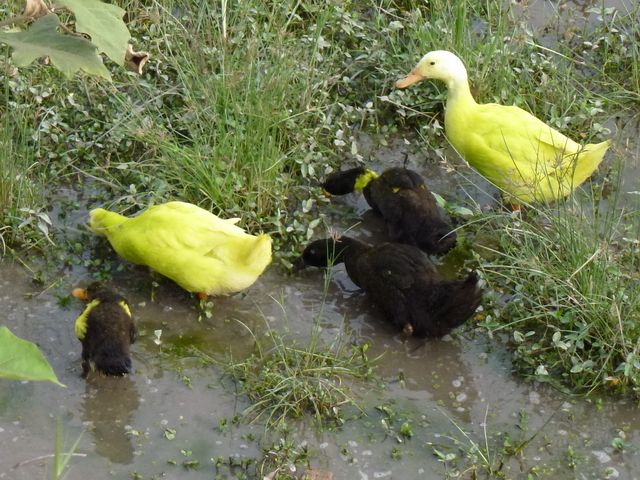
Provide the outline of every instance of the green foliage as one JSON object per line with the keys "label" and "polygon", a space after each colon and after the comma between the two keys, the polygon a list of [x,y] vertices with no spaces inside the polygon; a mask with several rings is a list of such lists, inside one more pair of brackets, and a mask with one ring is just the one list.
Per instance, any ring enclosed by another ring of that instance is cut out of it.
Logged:
{"label": "green foliage", "polygon": [[68,452],[63,452],[63,432],[60,417],[58,420],[56,432],[53,468],[52,477],[53,480],[59,480],[67,477],[63,473],[65,469],[68,465],[74,453],[80,442],[82,435],[80,435]]}
{"label": "green foliage", "polygon": [[117,6],[96,0],[56,0],[57,4],[63,5],[73,12],[76,18],[76,31],[89,35],[92,43],[96,46],[99,52],[103,52],[113,61],[120,65],[124,63],[125,54],[130,36],[128,29],[122,19],[126,11]]}
{"label": "green foliage", "polygon": [[[120,7],[95,0],[62,0],[57,3],[65,7],[75,15],[76,31],[90,36],[92,42],[78,35],[59,33],[60,19],[55,13],[49,13],[37,19],[28,29],[17,32],[0,32],[0,41],[13,47],[12,59],[15,65],[24,68],[38,58],[48,57],[53,65],[70,79],[79,70],[111,80],[111,74],[103,64],[98,52],[103,52],[119,65],[123,64],[130,34],[122,19],[126,12]],[[37,7],[34,11],[27,12],[23,15],[3,21],[3,24],[11,23],[20,24],[34,16],[37,17],[46,13],[46,9]],[[74,33],[64,24],[64,30],[68,33]]]}
{"label": "green foliage", "polygon": [[571,211],[567,205],[559,205],[557,209],[539,209],[535,217],[521,219],[510,217],[501,219],[502,247],[501,259],[481,267],[493,288],[511,298],[504,308],[497,308],[492,312],[493,330],[509,332],[518,370],[528,377],[553,383],[570,391],[584,393],[597,388],[633,389],[636,393],[640,392],[640,362],[637,352],[637,339],[640,334],[640,297],[637,291],[636,271],[640,261],[637,244],[629,238],[639,238],[638,212],[628,213],[616,211],[615,201],[609,204],[609,213],[581,210]]}
{"label": "green foliage", "polygon": [[40,351],[35,344],[21,339],[17,337],[6,327],[0,327],[0,378],[5,378],[13,380],[48,381],[64,387],[58,380],[53,370]]}
{"label": "green foliage", "polygon": [[11,113],[2,112],[0,118],[0,175],[0,226],[2,245],[2,254],[6,253],[6,248],[15,243],[26,246],[38,241],[38,234],[29,228],[34,218],[29,212],[39,199],[38,179],[33,176],[32,169],[34,165],[33,158],[33,148],[31,144],[30,123],[23,108],[14,107]]}
{"label": "green foliage", "polygon": [[294,431],[288,424],[282,424],[276,429],[281,436],[278,441],[273,441],[269,447],[263,449],[264,457],[256,467],[260,474],[258,478],[267,478],[277,480],[294,480],[300,477],[292,474],[302,467],[309,467],[309,451],[305,445],[296,445],[295,440],[289,438]]}
{"label": "green foliage", "polygon": [[357,406],[355,401],[350,395],[351,389],[347,381],[352,382],[358,379],[369,380],[371,372],[371,362],[366,355],[367,345],[360,348],[348,345],[348,338],[342,333],[330,346],[319,340],[317,329],[309,344],[303,348],[297,347],[294,342],[286,343],[281,335],[274,331],[269,331],[264,345],[255,335],[257,352],[243,362],[229,364],[227,372],[241,387],[241,393],[248,396],[254,403],[244,411],[244,416],[252,421],[263,418],[267,428],[283,424],[290,418],[298,418],[305,414],[313,415],[319,428],[327,418],[342,424],[340,405],[347,403]]}
{"label": "green foliage", "polygon": [[25,67],[37,59],[46,56],[50,58],[53,65],[69,78],[80,70],[109,79],[110,74],[103,64],[100,58],[96,53],[95,46],[86,39],[61,34],[56,31],[60,21],[56,14],[50,14],[39,19],[27,30],[16,33],[6,33],[0,32],[0,41],[11,45],[14,49],[12,57],[17,67]]}

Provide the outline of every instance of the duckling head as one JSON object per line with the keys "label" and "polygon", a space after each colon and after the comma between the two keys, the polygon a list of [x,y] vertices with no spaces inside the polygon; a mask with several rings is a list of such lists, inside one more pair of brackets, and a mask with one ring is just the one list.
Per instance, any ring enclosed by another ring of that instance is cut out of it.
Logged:
{"label": "duckling head", "polygon": [[342,245],[339,239],[329,238],[313,241],[306,247],[301,256],[294,264],[293,269],[294,273],[307,267],[312,266],[322,268],[327,268],[335,264],[343,262],[342,255],[347,245]]}
{"label": "duckling head", "polygon": [[364,167],[356,167],[354,168],[338,172],[327,177],[322,185],[323,190],[325,194],[334,195],[345,195],[356,190],[361,190],[378,177],[376,173]]}
{"label": "duckling head", "polygon": [[399,79],[396,83],[396,88],[405,88],[415,83],[424,79],[435,79],[443,81],[449,86],[453,83],[467,81],[467,73],[463,63],[455,54],[442,50],[430,52],[426,54],[409,74],[403,78]]}

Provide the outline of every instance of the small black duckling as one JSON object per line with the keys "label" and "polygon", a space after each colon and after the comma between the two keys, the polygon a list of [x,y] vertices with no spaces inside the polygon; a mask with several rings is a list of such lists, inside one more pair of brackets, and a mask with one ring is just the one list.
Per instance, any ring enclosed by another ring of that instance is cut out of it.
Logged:
{"label": "small black duckling", "polygon": [[73,296],[90,301],[88,305],[75,322],[75,332],[82,345],[82,360],[83,376],[86,376],[93,366],[101,374],[113,376],[122,376],[132,372],[132,364],[130,356],[130,345],[136,341],[138,332],[127,302],[124,297],[99,282],[90,283],[86,290],[74,289]]}
{"label": "small black duckling", "polygon": [[474,272],[464,280],[444,280],[437,271],[435,266],[424,252],[413,246],[394,243],[385,243],[373,246],[352,238],[343,236],[337,239],[329,238],[314,241],[308,245],[294,266],[294,272],[308,266],[325,267],[344,262],[349,278],[359,287],[406,333],[421,338],[432,338],[441,337],[470,318],[480,304],[484,291],[477,285],[478,279]]}
{"label": "small black duckling", "polygon": [[367,202],[372,209],[382,215],[388,227],[389,234],[391,241],[415,246],[430,254],[444,254],[456,246],[456,234],[449,223],[442,219],[435,198],[425,185],[422,177],[414,171],[401,167],[389,168],[379,176],[374,172],[364,167],[357,167],[330,175],[322,185],[325,192],[332,195],[342,195],[361,189]]}

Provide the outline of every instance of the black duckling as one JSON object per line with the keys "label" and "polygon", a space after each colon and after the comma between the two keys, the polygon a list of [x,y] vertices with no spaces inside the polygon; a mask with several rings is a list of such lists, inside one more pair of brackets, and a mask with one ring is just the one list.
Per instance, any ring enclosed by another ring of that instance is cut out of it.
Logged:
{"label": "black duckling", "polygon": [[294,272],[307,266],[326,267],[344,262],[349,278],[359,287],[405,332],[421,338],[432,337],[441,337],[470,318],[481,302],[483,291],[477,284],[478,278],[474,272],[464,280],[444,280],[437,271],[435,266],[424,252],[413,246],[394,243],[385,243],[373,246],[352,238],[343,236],[337,239],[331,238],[318,240],[309,244],[294,266]]}
{"label": "black duckling", "polygon": [[401,167],[387,169],[380,176],[363,166],[331,174],[322,185],[325,192],[332,195],[342,195],[361,189],[367,202],[372,209],[382,215],[387,225],[390,238],[393,242],[413,245],[430,254],[445,254],[456,245],[456,234],[449,223],[442,219],[435,198],[425,185],[422,177],[414,171]]}
{"label": "black duckling", "polygon": [[82,360],[83,376],[86,376],[93,366],[99,373],[112,376],[120,376],[132,372],[132,363],[130,357],[130,345],[137,340],[137,329],[125,298],[99,282],[90,283],[86,290],[75,289],[72,295],[89,301],[88,305],[75,322],[75,332],[82,345]]}

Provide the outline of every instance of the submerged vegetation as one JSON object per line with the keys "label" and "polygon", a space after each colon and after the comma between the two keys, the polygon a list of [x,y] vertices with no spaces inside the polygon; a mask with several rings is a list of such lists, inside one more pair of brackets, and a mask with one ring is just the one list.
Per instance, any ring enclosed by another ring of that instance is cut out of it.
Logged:
{"label": "submerged vegetation", "polygon": [[231,363],[227,370],[229,375],[240,385],[240,393],[249,397],[252,403],[242,415],[251,421],[261,420],[268,426],[283,424],[290,420],[308,415],[313,416],[318,428],[331,423],[338,425],[343,423],[343,414],[340,407],[344,404],[358,405],[351,388],[354,382],[370,380],[372,373],[372,361],[367,357],[368,343],[360,347],[348,344],[349,337],[341,333],[329,346],[320,337],[319,325],[315,327],[311,341],[303,347],[296,346],[295,342],[287,341],[275,331],[270,331],[265,339],[270,343],[264,344],[256,336],[256,352],[244,361]]}

